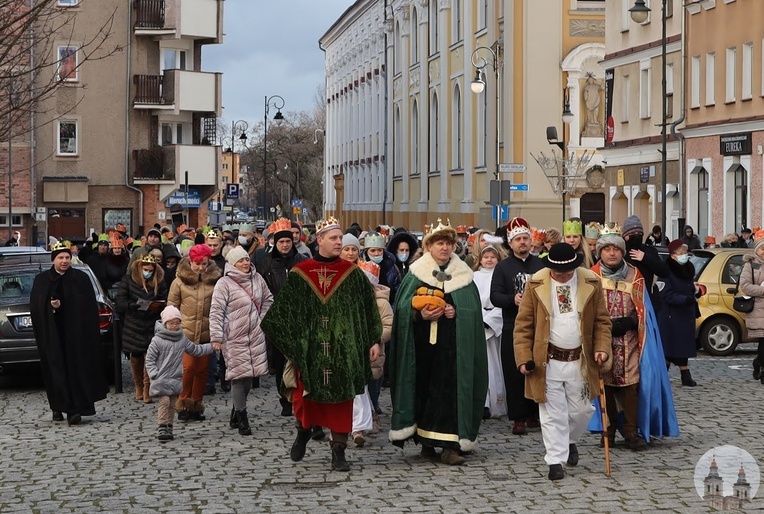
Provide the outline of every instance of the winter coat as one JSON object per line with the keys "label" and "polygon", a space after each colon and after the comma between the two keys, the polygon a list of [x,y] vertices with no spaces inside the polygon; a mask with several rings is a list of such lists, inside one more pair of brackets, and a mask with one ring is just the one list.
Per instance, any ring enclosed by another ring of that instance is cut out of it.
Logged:
{"label": "winter coat", "polygon": [[227,366],[226,380],[234,380],[249,377],[259,377],[269,373],[265,335],[260,326],[261,321],[273,303],[273,297],[263,278],[253,269],[246,274],[227,263],[224,277],[219,280],[215,287],[209,316],[210,332],[210,340],[223,343],[223,354]]}
{"label": "winter coat", "polygon": [[657,314],[661,308],[661,298],[657,287],[654,286],[655,276],[661,279],[669,276],[669,270],[668,266],[659,255],[655,247],[640,243],[638,247],[633,249],[641,250],[644,254],[642,260],[638,261],[631,258],[629,254],[628,242],[624,259],[627,263],[637,268],[644,277],[646,286],[654,309]]}
{"label": "winter coat", "polygon": [[[746,314],[745,322],[749,337],[764,337],[764,284],[764,269],[762,265],[764,261],[754,253],[743,256],[744,264],[739,277],[739,291],[745,295],[755,297],[754,308],[751,312]],[[759,334],[751,331],[762,331]]]}
{"label": "winter coat", "polygon": [[543,268],[541,258],[531,255],[524,260],[517,258],[511,251],[509,256],[501,261],[494,269],[491,284],[490,301],[493,306],[502,309],[503,321],[503,326],[502,330],[503,340],[510,344],[515,322],[519,308],[515,303],[515,294],[522,292],[517,290],[518,276],[523,275],[531,275]]}
{"label": "winter coat", "polygon": [[374,288],[376,301],[382,324],[382,335],[380,339],[380,345],[381,349],[380,354],[376,361],[371,363],[372,373],[375,380],[382,378],[385,360],[385,344],[390,341],[392,332],[393,318],[394,314],[389,299],[389,288],[385,286],[379,285]]}
{"label": "winter coat", "polygon": [[108,254],[102,254],[95,253],[90,255],[85,262],[91,269],[104,291],[108,290],[114,282],[110,281],[108,275]]}
{"label": "winter coat", "polygon": [[107,290],[119,283],[126,274],[128,269],[129,257],[124,249],[122,253],[118,256],[111,253],[107,254],[106,267],[106,275],[109,287],[104,290]]}
{"label": "winter coat", "polygon": [[167,300],[167,287],[164,281],[164,273],[161,267],[157,267],[154,275],[146,284],[144,288],[140,261],[135,261],[132,265],[128,274],[124,276],[119,285],[116,302],[118,312],[123,322],[123,331],[122,336],[123,350],[132,353],[145,353],[154,334],[154,324],[160,317],[161,309],[155,310],[146,310],[146,302]]}
{"label": "winter coat", "polygon": [[668,265],[670,272],[668,276],[660,280],[657,284],[662,300],[662,308],[657,314],[664,352],[666,358],[696,358],[695,321],[700,314],[696,299],[694,279],[695,267],[689,262],[683,265],[678,263],[674,258],[668,258]]}
{"label": "winter coat", "polygon": [[[551,327],[550,315],[553,311],[550,270],[545,268],[534,275],[528,282],[520,305],[513,336],[515,359],[519,366],[533,360],[536,368],[530,374],[525,376],[525,397],[540,403],[546,403],[546,369],[548,361],[548,346]],[[598,396],[600,371],[607,372],[612,366],[611,328],[612,324],[607,308],[600,278],[593,272],[580,267],[576,269],[577,275],[577,308],[579,313],[582,348],[580,363],[583,375],[587,380],[590,400]],[[605,352],[608,358],[600,368],[594,361],[594,352]]]}
{"label": "winter coat", "polygon": [[[397,290],[402,280],[402,277],[396,265],[397,257],[385,250],[383,254],[383,261],[379,264],[380,268],[379,284],[390,288],[390,304],[395,306],[395,298]],[[368,249],[365,249],[362,254],[361,258],[365,261],[371,261],[368,255]]]}
{"label": "winter coat", "polygon": [[307,246],[301,241],[294,245],[294,247],[298,253],[307,259],[312,257],[313,254],[310,248]]}
{"label": "winter coat", "polygon": [[158,320],[154,327],[155,334],[151,341],[145,357],[145,364],[151,383],[149,392],[152,397],[179,395],[182,391],[183,359],[184,352],[195,357],[212,354],[213,349],[211,344],[198,345],[190,342],[181,329],[174,331],[168,329]]}
{"label": "winter coat", "polygon": [[[688,247],[689,252],[690,251],[698,249],[702,249],[702,245],[699,238],[694,232],[693,228],[689,225],[685,225],[681,239]],[[685,234],[689,229],[692,233],[689,237]]]}
{"label": "winter coat", "polygon": [[193,271],[188,257],[184,257],[177,266],[176,277],[170,288],[168,299],[168,304],[173,305],[181,311],[182,317],[182,327],[188,339],[197,344],[210,342],[209,321],[209,315],[212,297],[215,285],[222,275],[221,270],[211,261],[206,271],[201,277]]}
{"label": "winter coat", "polygon": [[298,263],[306,259],[306,257],[298,252],[294,245],[287,255],[282,255],[275,249],[270,252],[260,252],[256,254],[255,267],[258,273],[262,276],[271,292],[276,297],[286,282],[290,269]]}
{"label": "winter coat", "polygon": [[[397,232],[390,240],[387,246],[387,251],[391,253],[395,258],[395,263],[402,278],[407,273],[410,265],[413,261],[417,250],[420,247],[417,239],[414,235],[407,232]],[[406,262],[401,262],[397,257],[397,250],[401,242],[407,242],[409,246],[409,256]]]}

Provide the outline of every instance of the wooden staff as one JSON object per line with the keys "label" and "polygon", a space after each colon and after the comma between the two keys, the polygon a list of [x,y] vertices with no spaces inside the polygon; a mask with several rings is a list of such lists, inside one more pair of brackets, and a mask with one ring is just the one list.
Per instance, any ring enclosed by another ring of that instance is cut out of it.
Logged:
{"label": "wooden staff", "polygon": [[599,382],[600,389],[599,394],[599,399],[600,403],[603,428],[603,440],[605,456],[606,476],[610,477],[611,471],[610,462],[609,447],[608,424],[608,418],[606,410],[606,403],[604,381],[602,377],[600,377]]}

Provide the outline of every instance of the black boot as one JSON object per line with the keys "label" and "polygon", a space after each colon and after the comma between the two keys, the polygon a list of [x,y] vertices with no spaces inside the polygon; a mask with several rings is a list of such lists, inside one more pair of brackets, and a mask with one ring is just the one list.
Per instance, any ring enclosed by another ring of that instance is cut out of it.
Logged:
{"label": "black boot", "polygon": [[334,441],[330,443],[331,447],[332,455],[332,470],[341,471],[349,471],[350,467],[345,457],[345,450],[347,445],[344,443]]}
{"label": "black boot", "polygon": [[694,387],[698,384],[693,380],[689,368],[684,370],[680,370],[681,376],[681,381],[683,386]]}
{"label": "black boot", "polygon": [[252,431],[250,427],[247,415],[246,409],[240,410],[242,411],[237,411],[238,421],[238,431],[240,435],[252,435]]}
{"label": "black boot", "polygon": [[239,421],[235,407],[232,407],[230,421],[229,420],[229,425],[231,429],[235,429],[239,428]]}
{"label": "black boot", "polygon": [[760,361],[758,357],[756,357],[753,361],[752,365],[753,367],[753,376],[754,380],[760,380],[761,376],[761,366]]}
{"label": "black boot", "polygon": [[301,461],[305,455],[307,443],[311,438],[311,434],[310,430],[304,430],[298,428],[296,438],[291,448],[290,453],[290,459],[295,462]]}

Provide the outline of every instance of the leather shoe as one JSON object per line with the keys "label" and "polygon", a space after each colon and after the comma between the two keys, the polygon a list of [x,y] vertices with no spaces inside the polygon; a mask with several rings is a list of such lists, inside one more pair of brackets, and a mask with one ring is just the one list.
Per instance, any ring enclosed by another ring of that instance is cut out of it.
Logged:
{"label": "leather shoe", "polygon": [[577,466],[579,459],[579,453],[576,444],[572,443],[569,446],[569,456],[567,460],[567,465],[573,467]]}
{"label": "leather shoe", "polygon": [[454,449],[450,448],[445,448],[441,454],[441,463],[449,465],[460,465],[464,463],[466,459],[460,455],[458,451]]}
{"label": "leather shoe", "polygon": [[486,420],[491,418],[491,412],[489,408],[484,406],[482,419]]}
{"label": "leather shoe", "polygon": [[758,357],[753,360],[752,366],[753,364],[753,379],[756,380],[760,380],[761,378],[761,367],[760,362]]}
{"label": "leather shoe", "polygon": [[626,438],[625,441],[628,448],[634,451],[642,451],[647,449],[647,444],[645,440],[637,435],[635,435]]}
{"label": "leather shoe", "polygon": [[316,441],[320,441],[325,439],[326,435],[322,427],[320,426],[313,426],[310,432],[311,436],[311,440],[312,439]]}
{"label": "leather shoe", "polygon": [[517,435],[526,435],[527,433],[527,429],[525,421],[515,421],[513,426],[512,429],[512,434]]}
{"label": "leather shoe", "polygon": [[422,447],[420,451],[420,455],[424,458],[430,459],[434,459],[437,458],[437,454],[435,450],[435,448],[422,444]]}
{"label": "leather shoe", "polygon": [[190,414],[188,410],[181,410],[178,414],[178,419],[179,421],[183,421],[185,422],[190,420]]}
{"label": "leather shoe", "polygon": [[560,480],[565,477],[565,473],[562,464],[549,465],[549,474],[548,476],[549,480]]}
{"label": "leather shoe", "polygon": [[79,414],[67,414],[67,422],[69,426],[81,424],[81,415]]}
{"label": "leather shoe", "polygon": [[530,418],[526,421],[526,425],[527,429],[540,429],[540,420],[537,418]]}
{"label": "leather shoe", "polygon": [[53,421],[56,422],[60,422],[64,420],[64,418],[62,412],[58,411],[53,411],[52,418]]}

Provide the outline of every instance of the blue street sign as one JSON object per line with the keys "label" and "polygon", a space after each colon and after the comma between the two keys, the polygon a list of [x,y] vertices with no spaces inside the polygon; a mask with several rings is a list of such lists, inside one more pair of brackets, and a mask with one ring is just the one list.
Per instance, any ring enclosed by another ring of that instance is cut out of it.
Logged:
{"label": "blue street sign", "polygon": [[226,197],[230,199],[237,199],[239,196],[239,184],[237,183],[229,183],[228,185],[227,183],[226,193]]}
{"label": "blue street sign", "polygon": [[304,217],[308,216],[308,210],[307,208],[303,208],[302,210],[302,214]]}
{"label": "blue street sign", "polygon": [[514,184],[514,183],[510,185],[510,191],[522,191],[526,192],[529,190],[529,186],[526,182],[526,184]]}
{"label": "blue street sign", "polygon": [[[509,206],[507,205],[502,205],[501,207],[500,205],[501,211],[501,220],[504,221],[508,221],[509,219]],[[496,216],[497,210],[496,206],[492,206],[492,219],[496,221]]]}
{"label": "blue street sign", "polygon": [[188,195],[188,202],[186,205],[186,193],[182,190],[177,190],[168,198],[166,203],[167,207],[174,205],[180,205],[186,207],[195,207],[197,208],[201,206],[201,192],[197,189],[189,188]]}
{"label": "blue street sign", "polygon": [[303,206],[302,201],[301,199],[293,199],[291,202],[291,206],[294,207],[299,207],[301,208]]}

